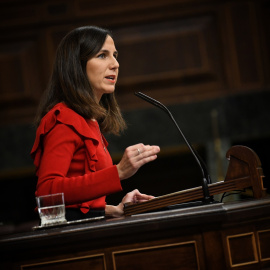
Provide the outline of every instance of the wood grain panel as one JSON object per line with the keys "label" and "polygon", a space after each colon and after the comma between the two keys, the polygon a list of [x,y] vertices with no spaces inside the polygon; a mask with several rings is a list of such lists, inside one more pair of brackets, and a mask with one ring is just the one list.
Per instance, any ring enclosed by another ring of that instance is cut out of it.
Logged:
{"label": "wood grain panel", "polygon": [[42,77],[41,58],[38,35],[32,34],[33,33],[24,36],[24,41],[22,37],[14,36],[16,42],[10,43],[3,42],[0,47],[0,106],[1,104],[0,113],[0,123],[2,124],[11,122],[22,122],[25,120],[32,122],[36,110],[36,106],[42,92]]}
{"label": "wood grain panel", "polygon": [[228,72],[230,73],[232,87],[236,87],[239,90],[245,91],[248,89],[252,89],[262,87],[264,79],[263,76],[263,71],[261,49],[258,30],[258,20],[254,3],[242,2],[231,4],[226,6],[227,28],[228,31],[226,40],[228,51],[224,51],[228,56]]}
{"label": "wood grain panel", "polygon": [[266,78],[266,82],[268,86],[270,83],[270,49],[269,51],[270,45],[270,4],[269,0],[264,0],[258,10],[259,17],[258,15],[258,19],[259,23],[258,25],[260,36],[261,42],[262,40],[262,51],[264,58],[263,56],[264,73]]}
{"label": "wood grain panel", "polygon": [[257,250],[254,233],[250,232],[251,233],[246,233],[234,235],[227,236],[227,244],[229,256],[230,264],[231,267],[236,267],[244,265],[249,265],[253,264],[258,263],[258,255]]}
{"label": "wood grain panel", "polygon": [[34,264],[22,265],[21,268],[23,270],[25,269],[30,270],[59,270],[63,269],[68,270],[78,269],[83,270],[106,270],[105,259],[105,258],[104,254],[97,254],[99,255],[86,256],[60,260],[50,261]]}
{"label": "wood grain panel", "polygon": [[118,84],[118,88],[120,98],[127,94],[126,100],[131,100],[128,97],[130,90],[145,89],[162,95],[163,99],[168,95],[173,97],[173,90],[177,93],[178,97],[195,92],[199,95],[203,90],[205,95],[206,86],[208,92],[219,92],[223,87],[223,72],[220,63],[220,54],[217,48],[218,38],[215,25],[216,22],[214,17],[207,15],[202,15],[196,17],[164,22],[160,23],[146,24],[140,26],[122,29],[114,32],[117,47],[119,51],[120,72]]}
{"label": "wood grain panel", "polygon": [[269,261],[270,259],[270,251],[269,247],[270,239],[270,230],[262,230],[257,232],[258,246],[260,261]]}
{"label": "wood grain panel", "polygon": [[[14,0],[2,0],[0,14],[1,21],[0,28],[2,30],[0,50],[0,100],[8,109],[3,111],[3,117],[9,121],[16,119],[18,108],[25,101],[34,107],[49,78],[56,48],[61,38],[72,28],[83,25],[98,25],[112,29],[119,52],[120,72],[117,88],[117,97],[122,110],[134,110],[145,105],[132,96],[134,91],[142,91],[167,104],[175,104],[205,100],[240,92],[265,90],[269,88],[270,77],[269,50],[269,0],[235,1],[171,0],[155,0],[130,2],[122,0],[116,2],[112,5],[105,5],[97,1],[50,0],[41,2]],[[39,41],[28,37],[29,33],[38,36]]]}
{"label": "wood grain panel", "polygon": [[49,75],[51,74],[52,68],[54,61],[56,51],[58,46],[60,42],[68,32],[69,32],[76,27],[75,26],[71,24],[63,26],[57,26],[49,28],[44,31],[44,42],[46,42],[46,46],[43,51],[46,51],[47,59],[44,61],[47,61],[47,69],[48,73],[47,74],[48,78],[46,79],[49,79]]}
{"label": "wood grain panel", "polygon": [[124,67],[121,71],[119,85],[136,84],[143,83],[154,80],[159,81],[169,79],[178,79],[187,75],[194,75],[217,72],[210,67],[210,56],[207,51],[210,41],[205,33],[211,30],[211,18],[207,17],[202,18],[171,22],[167,23],[156,24],[126,29],[122,31],[116,32],[115,37],[120,54],[119,57],[120,64]]}
{"label": "wood grain panel", "polygon": [[133,270],[137,269],[144,270],[152,269],[153,265],[156,270],[167,269],[183,269],[183,264],[186,269],[200,269],[198,257],[197,244],[195,241],[186,242],[149,247],[125,250],[113,252],[113,256],[114,270],[127,270],[125,269]]}
{"label": "wood grain panel", "polygon": [[34,41],[28,41],[22,42],[18,41],[16,44],[3,46],[0,49],[0,102],[6,103],[8,101],[13,101],[14,98],[19,99],[32,99],[38,96],[38,91],[40,90],[39,77],[39,73],[37,47],[37,43]]}
{"label": "wood grain panel", "polygon": [[40,14],[38,13],[39,9],[38,7],[39,3],[35,1],[31,1],[31,3],[25,3],[28,1],[21,1],[21,3],[13,1],[8,1],[2,0],[0,4],[1,4],[0,13],[0,28],[5,29],[9,29],[7,28],[15,26],[19,27],[31,24],[35,24],[38,20]]}
{"label": "wood grain panel", "polygon": [[71,19],[74,15],[74,1],[70,0],[56,0],[58,1],[52,0],[48,0],[41,3],[39,9],[40,7],[40,12],[45,21],[58,21],[67,19]]}

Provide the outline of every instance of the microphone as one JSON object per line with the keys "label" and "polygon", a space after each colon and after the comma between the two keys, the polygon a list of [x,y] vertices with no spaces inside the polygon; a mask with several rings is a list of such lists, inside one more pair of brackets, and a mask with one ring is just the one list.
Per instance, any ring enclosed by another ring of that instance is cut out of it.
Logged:
{"label": "microphone", "polygon": [[204,201],[207,202],[213,201],[209,194],[208,185],[209,184],[211,184],[211,179],[205,164],[202,159],[185,137],[177,123],[172,114],[167,107],[160,102],[140,92],[135,92],[134,95],[159,108],[169,115],[170,118],[174,123],[192,154],[196,161],[201,171],[202,177],[202,185],[204,197]]}

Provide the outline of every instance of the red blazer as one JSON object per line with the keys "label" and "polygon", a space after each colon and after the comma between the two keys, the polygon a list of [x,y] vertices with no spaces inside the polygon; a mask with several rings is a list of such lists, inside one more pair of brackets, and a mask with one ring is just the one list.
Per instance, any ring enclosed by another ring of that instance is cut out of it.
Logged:
{"label": "red blazer", "polygon": [[116,166],[113,165],[111,157],[107,149],[108,143],[100,132],[99,127],[97,122],[92,120],[86,120],[62,103],[59,103],[43,117],[39,126],[36,132],[36,138],[31,153],[36,169],[38,180],[36,191],[36,196],[63,192],[65,200],[66,207],[79,208],[85,213],[92,209],[105,209],[105,196],[122,190],[118,173]]}

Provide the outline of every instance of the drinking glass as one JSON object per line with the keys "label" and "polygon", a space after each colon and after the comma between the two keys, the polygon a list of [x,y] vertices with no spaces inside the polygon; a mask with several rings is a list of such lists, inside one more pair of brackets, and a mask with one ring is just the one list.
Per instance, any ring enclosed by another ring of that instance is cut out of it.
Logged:
{"label": "drinking glass", "polygon": [[67,222],[66,218],[65,217],[65,208],[64,197],[64,193],[56,193],[58,194],[53,194],[42,196],[36,197],[39,215],[41,220],[41,226],[45,226],[55,224],[63,223]]}

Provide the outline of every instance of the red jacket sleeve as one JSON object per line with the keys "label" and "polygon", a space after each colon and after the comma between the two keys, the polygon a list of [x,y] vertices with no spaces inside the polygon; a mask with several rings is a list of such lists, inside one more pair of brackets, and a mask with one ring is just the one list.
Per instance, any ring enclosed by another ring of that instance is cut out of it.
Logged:
{"label": "red jacket sleeve", "polygon": [[73,131],[72,128],[64,124],[58,123],[54,127],[49,133],[44,136],[43,141],[44,148],[37,173],[38,177],[37,191],[36,195],[40,195],[64,192],[66,205],[77,204],[96,199],[121,190],[120,182],[116,166],[112,166],[98,171],[71,177],[67,177],[67,176],[71,161],[76,150],[83,146],[83,142],[80,135]]}

